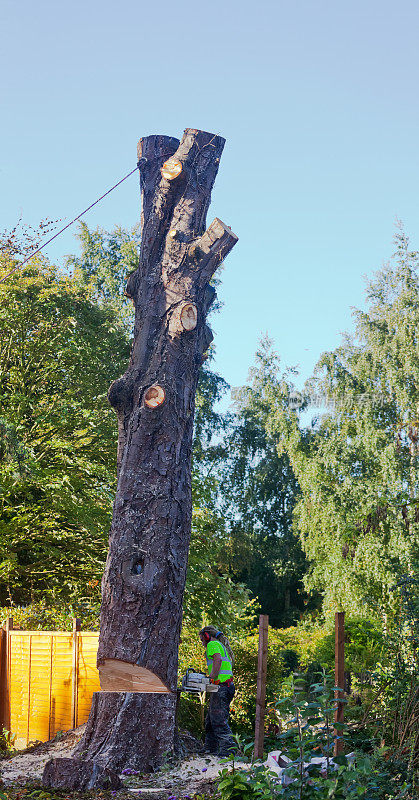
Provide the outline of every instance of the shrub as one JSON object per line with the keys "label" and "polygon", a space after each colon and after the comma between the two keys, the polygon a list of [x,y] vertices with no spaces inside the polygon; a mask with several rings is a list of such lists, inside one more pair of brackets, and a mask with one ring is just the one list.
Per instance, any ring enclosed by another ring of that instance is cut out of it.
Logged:
{"label": "shrub", "polygon": [[[267,707],[271,709],[279,691],[283,679],[299,665],[306,666],[312,659],[316,645],[326,634],[320,626],[315,626],[313,631],[302,627],[269,630],[267,672]],[[253,731],[256,706],[256,695],[258,648],[258,629],[248,632],[241,632],[230,639],[235,656],[234,673],[236,693],[231,709],[231,722],[233,730],[243,735],[249,734]],[[206,672],[205,653],[198,636],[198,629],[185,625],[182,630],[179,660],[179,672],[181,676],[189,666],[198,671]],[[199,696],[184,694],[181,699],[179,710],[179,722],[186,727],[191,724],[191,731],[197,735],[202,729],[203,711]]]}
{"label": "shrub", "polygon": [[[280,778],[271,773],[261,763],[251,764],[244,770],[240,770],[234,762],[230,771],[226,769],[221,773],[218,786],[220,800],[270,800],[277,797],[286,800],[394,800],[412,800],[416,797],[415,778],[408,770],[406,762],[384,759],[385,753],[381,749],[371,757],[357,751],[351,759],[342,754],[333,758],[334,730],[333,716],[335,703],[332,678],[323,671],[320,681],[311,686],[309,694],[305,693],[306,675],[289,676],[284,683],[277,706],[281,714],[284,729],[278,739],[282,753],[289,761]],[[339,736],[346,735],[346,746],[352,748],[353,743],[348,736],[347,726],[342,724],[339,729]],[[322,755],[325,761],[321,764],[310,763]],[[238,760],[249,762],[243,755]]]}
{"label": "shrub", "polygon": [[[381,621],[374,621],[359,617],[347,617],[345,621],[345,669],[355,675],[369,673],[374,669],[377,662],[382,657],[384,642]],[[335,637],[334,628],[324,628],[323,636],[318,639],[314,649],[315,659],[329,670],[333,670],[335,654]]]}
{"label": "shrub", "polygon": [[92,600],[70,606],[55,607],[48,605],[43,601],[37,602],[27,606],[16,606],[0,608],[0,625],[4,625],[8,616],[13,618],[14,627],[24,630],[45,630],[72,631],[73,618],[78,617],[81,621],[82,630],[89,631],[99,631],[99,616],[100,606],[99,601]]}

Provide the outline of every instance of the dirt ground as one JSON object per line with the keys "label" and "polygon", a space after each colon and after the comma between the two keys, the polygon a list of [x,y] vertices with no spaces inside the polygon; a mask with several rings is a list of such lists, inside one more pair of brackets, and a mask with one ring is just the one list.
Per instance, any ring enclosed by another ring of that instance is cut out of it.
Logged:
{"label": "dirt ground", "polygon": [[55,757],[71,757],[76,744],[79,740],[84,730],[84,726],[81,727],[49,741],[30,748],[28,750],[18,751],[9,759],[2,760],[0,763],[0,777],[6,785],[13,782],[27,780],[25,781],[41,780],[45,765],[48,760]]}
{"label": "dirt ground", "polygon": [[[215,781],[220,771],[227,765],[215,756],[191,754],[178,763],[168,764],[158,772],[145,776],[129,773],[121,776],[124,783],[124,789],[117,792],[88,793],[77,796],[111,798],[118,800],[137,797],[158,800],[167,800],[171,798],[178,800],[186,800],[197,795],[211,797],[215,790]],[[84,725],[77,729],[47,742],[16,753],[10,758],[0,761],[0,776],[3,783],[0,789],[0,798],[5,797],[12,799],[19,797],[47,798],[56,796],[41,790],[40,783],[45,765],[49,759],[59,757],[71,757],[74,749],[84,730]],[[29,789],[27,794],[24,786]]]}

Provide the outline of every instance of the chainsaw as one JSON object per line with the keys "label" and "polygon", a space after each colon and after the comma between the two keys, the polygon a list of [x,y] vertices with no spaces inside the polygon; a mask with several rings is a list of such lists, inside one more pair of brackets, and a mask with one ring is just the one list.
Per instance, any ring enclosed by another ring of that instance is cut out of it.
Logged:
{"label": "chainsaw", "polygon": [[183,692],[194,692],[198,693],[211,692],[218,692],[218,684],[211,683],[210,678],[201,672],[195,672],[192,668],[188,668],[182,679],[181,690]]}

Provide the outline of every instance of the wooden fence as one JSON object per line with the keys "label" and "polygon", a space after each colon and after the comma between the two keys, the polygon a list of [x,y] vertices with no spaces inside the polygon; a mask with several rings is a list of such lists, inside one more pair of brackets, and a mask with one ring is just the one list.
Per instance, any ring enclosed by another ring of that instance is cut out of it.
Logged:
{"label": "wooden fence", "polygon": [[15,746],[23,748],[33,741],[47,741],[59,731],[66,731],[84,723],[88,718],[93,692],[100,690],[99,677],[96,667],[96,658],[98,643],[98,633],[80,632],[78,621],[74,624],[73,632],[14,630],[10,619],[1,633],[0,646],[0,722],[15,738]]}

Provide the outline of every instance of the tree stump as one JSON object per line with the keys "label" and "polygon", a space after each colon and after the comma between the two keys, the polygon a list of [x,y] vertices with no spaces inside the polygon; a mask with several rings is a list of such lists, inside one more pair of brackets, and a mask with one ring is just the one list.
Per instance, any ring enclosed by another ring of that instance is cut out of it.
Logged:
{"label": "tree stump", "polygon": [[96,692],[85,734],[78,747],[76,755],[116,771],[128,766],[150,771],[160,764],[165,753],[173,748],[178,664],[178,651],[191,524],[191,454],[195,396],[200,366],[213,335],[204,320],[216,293],[209,283],[213,274],[238,239],[229,227],[216,218],[206,230],[206,215],[225,140],[220,136],[188,128],[181,141],[165,136],[149,136],[139,141],[138,152],[142,198],[142,237],[138,269],[129,277],[126,292],[135,305],[134,340],[126,374],[111,385],[108,397],[118,416],[118,482],[106,565],[103,581],[98,663],[107,691],[113,680],[106,664],[117,661],[144,668],[163,690],[154,693]]}

